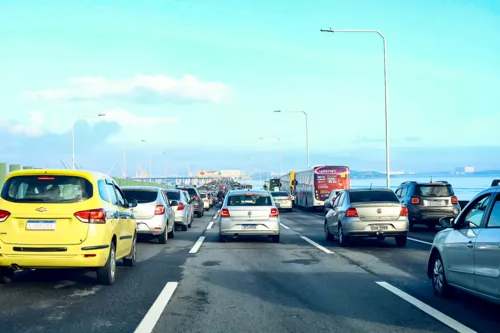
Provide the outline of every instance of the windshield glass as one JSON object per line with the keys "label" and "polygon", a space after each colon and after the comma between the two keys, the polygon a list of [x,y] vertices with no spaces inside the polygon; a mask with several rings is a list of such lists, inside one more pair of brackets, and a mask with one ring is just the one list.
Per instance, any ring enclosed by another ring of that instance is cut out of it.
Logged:
{"label": "windshield glass", "polygon": [[3,186],[1,196],[3,200],[14,202],[20,202],[68,203],[85,201],[93,196],[93,186],[89,181],[83,178],[74,176],[67,176],[35,175],[33,176],[19,176],[10,178]]}
{"label": "windshield glass", "polygon": [[449,197],[454,195],[454,193],[451,185],[417,185],[416,187],[415,194],[419,196],[444,197]]}
{"label": "windshield glass", "polygon": [[231,195],[228,199],[228,206],[271,206],[272,204],[270,195],[248,194],[243,194],[241,195]]}
{"label": "windshield glass", "polygon": [[400,202],[394,192],[390,191],[370,190],[364,191],[357,191],[349,192],[349,198],[351,203],[370,202],[393,202],[398,203]]}
{"label": "windshield glass", "polygon": [[274,197],[287,197],[290,195],[286,192],[271,192],[271,195]]}
{"label": "windshield glass", "polygon": [[202,198],[207,198],[207,194],[205,193],[201,193],[200,196]]}
{"label": "windshield glass", "polygon": [[155,202],[157,199],[158,195],[157,191],[146,190],[130,189],[122,188],[123,191],[128,201],[132,200],[133,199],[137,200],[138,203],[148,203]]}
{"label": "windshield glass", "polygon": [[167,196],[169,200],[170,201],[174,200],[176,201],[180,200],[180,192],[178,191],[167,191]]}

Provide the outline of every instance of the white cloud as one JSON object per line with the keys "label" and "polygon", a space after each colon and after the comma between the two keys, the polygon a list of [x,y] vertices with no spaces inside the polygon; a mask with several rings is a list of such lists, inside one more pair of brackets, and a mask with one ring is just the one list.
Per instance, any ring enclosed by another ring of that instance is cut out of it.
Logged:
{"label": "white cloud", "polygon": [[14,124],[11,128],[11,132],[17,134],[23,134],[30,137],[37,137],[41,136],[45,133],[44,126],[44,121],[42,115],[40,111],[35,110],[30,112],[29,116],[29,120],[27,124],[17,123],[19,124]]}
{"label": "white cloud", "polygon": [[112,100],[127,101],[148,104],[157,104],[169,102],[178,102],[182,103],[191,102],[206,102],[217,103],[224,99],[229,89],[222,82],[202,82],[197,77],[190,75],[185,75],[179,79],[177,79],[159,74],[154,76],[138,75],[132,78],[115,80],[102,77],[84,77],[69,79],[65,88],[48,90],[44,90],[28,93],[29,96],[44,100],[94,101]]}
{"label": "white cloud", "polygon": [[88,118],[90,122],[107,121],[117,122],[120,126],[125,127],[147,128],[151,126],[166,124],[175,124],[179,122],[179,118],[173,117],[148,117],[137,115],[120,108],[117,108],[105,111],[104,112],[105,116],[102,117]]}

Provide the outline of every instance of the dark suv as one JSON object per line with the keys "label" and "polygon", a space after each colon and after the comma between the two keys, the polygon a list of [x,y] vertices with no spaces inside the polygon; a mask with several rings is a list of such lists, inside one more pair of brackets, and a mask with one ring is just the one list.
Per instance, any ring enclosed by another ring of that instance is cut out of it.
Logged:
{"label": "dark suv", "polygon": [[197,188],[193,186],[184,185],[182,186],[176,186],[176,189],[183,190],[187,191],[188,192],[193,204],[194,212],[198,218],[201,218],[204,214],[204,204],[199,192]]}
{"label": "dark suv", "polygon": [[439,219],[443,217],[457,217],[461,209],[458,199],[455,195],[452,185],[445,181],[439,181],[427,183],[421,183],[414,181],[408,181],[401,184],[395,192],[401,202],[407,206],[409,213],[408,217],[410,230],[414,230],[414,224],[422,224],[431,229],[439,224]]}

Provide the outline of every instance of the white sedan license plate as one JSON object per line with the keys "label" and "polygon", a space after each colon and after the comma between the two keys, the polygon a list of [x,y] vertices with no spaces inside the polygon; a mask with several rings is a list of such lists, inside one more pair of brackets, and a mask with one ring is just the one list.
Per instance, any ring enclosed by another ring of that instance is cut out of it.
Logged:
{"label": "white sedan license plate", "polygon": [[55,230],[56,226],[56,222],[53,220],[28,220],[26,225],[26,229],[29,230]]}
{"label": "white sedan license plate", "polygon": [[387,225],[372,225],[370,226],[372,231],[383,230],[388,230],[389,228],[389,226]]}
{"label": "white sedan license plate", "polygon": [[241,228],[246,229],[257,229],[257,225],[247,224],[241,226],[243,227]]}

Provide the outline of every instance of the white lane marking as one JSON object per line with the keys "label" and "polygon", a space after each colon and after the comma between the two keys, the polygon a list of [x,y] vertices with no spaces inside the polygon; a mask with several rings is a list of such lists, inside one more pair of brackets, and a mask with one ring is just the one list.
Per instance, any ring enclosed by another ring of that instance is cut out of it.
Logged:
{"label": "white lane marking", "polygon": [[407,238],[407,239],[412,241],[421,243],[429,245],[433,245],[431,244],[433,243],[424,241],[421,240],[408,237]]}
{"label": "white lane marking", "polygon": [[333,254],[333,252],[324,247],[308,238],[304,236],[300,236],[300,237],[314,246],[319,249],[328,254]]}
{"label": "white lane marking", "polygon": [[189,252],[191,254],[196,254],[202,244],[205,238],[205,236],[200,236],[198,240],[196,242],[192,248]]}
{"label": "white lane marking", "polygon": [[151,333],[163,312],[174,292],[178,286],[178,282],[168,282],[156,300],[148,311],[144,317],[141,322],[135,330],[134,333]]}
{"label": "white lane marking", "polygon": [[448,316],[433,308],[410,295],[397,288],[386,282],[375,282],[380,286],[400,297],[403,299],[439,321],[458,332],[465,333],[476,333],[476,332],[464,325],[460,323]]}
{"label": "white lane marking", "polygon": [[207,230],[211,229],[213,226],[214,222],[212,220],[208,225],[206,229]]}
{"label": "white lane marking", "polygon": [[279,224],[286,229],[290,229],[288,226],[282,223]]}

